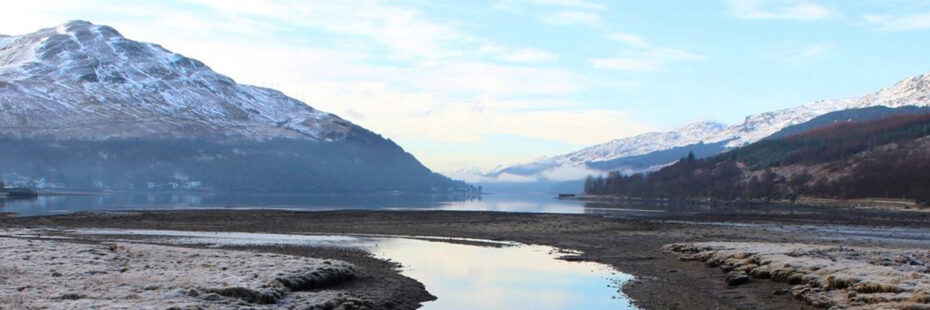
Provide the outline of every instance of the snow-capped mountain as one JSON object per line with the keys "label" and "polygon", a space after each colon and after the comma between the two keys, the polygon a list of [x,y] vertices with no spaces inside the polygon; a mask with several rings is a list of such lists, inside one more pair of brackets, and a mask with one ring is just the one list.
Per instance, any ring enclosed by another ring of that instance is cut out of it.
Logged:
{"label": "snow-capped mountain", "polygon": [[921,75],[910,77],[897,83],[894,86],[886,88],[862,97],[858,102],[854,103],[852,107],[859,108],[873,106],[886,106],[894,108],[910,105],[925,106],[930,104],[930,73],[926,73]]}
{"label": "snow-capped mountain", "polygon": [[263,139],[283,137],[325,141],[343,139],[354,125],[334,115],[316,110],[275,90],[238,84],[230,78],[215,72],[201,62],[167,50],[156,44],[138,42],[125,38],[113,28],[82,21],[75,21],[20,36],[0,36],[0,135],[8,137],[37,137],[99,139],[109,138],[218,136],[236,138]]}
{"label": "snow-capped mountain", "polygon": [[748,116],[740,123],[728,126],[718,123],[703,121],[665,132],[650,132],[589,147],[571,153],[542,158],[531,162],[498,168],[483,175],[483,180],[504,174],[553,180],[549,177],[553,171],[576,171],[575,175],[564,175],[563,179],[616,170],[629,173],[653,170],[673,162],[681,157],[680,151],[686,153],[690,150],[702,150],[706,156],[755,142],[771,135],[789,126],[800,124],[827,113],[849,109],[876,106],[900,107],[909,105],[930,106],[930,73],[904,79],[893,86],[858,98],[833,99],[821,100],[795,107]]}
{"label": "snow-capped mountain", "polygon": [[473,190],[468,185],[434,173],[393,142],[330,113],[319,111],[276,90],[239,84],[230,78],[215,72],[201,62],[167,50],[156,44],[139,42],[125,38],[113,28],[82,21],[72,22],[19,36],[0,36],[0,179],[13,179],[30,184],[54,184],[58,187],[88,189],[211,189],[237,191],[295,192],[374,191],[448,192]]}
{"label": "snow-capped mountain", "polygon": [[615,140],[605,143],[585,148],[575,152],[552,157],[551,160],[561,164],[581,164],[589,162],[605,161],[622,157],[632,156],[669,148],[680,145],[686,145],[708,140],[719,134],[727,127],[723,124],[715,122],[704,121],[693,123],[678,129],[666,132],[652,132]]}

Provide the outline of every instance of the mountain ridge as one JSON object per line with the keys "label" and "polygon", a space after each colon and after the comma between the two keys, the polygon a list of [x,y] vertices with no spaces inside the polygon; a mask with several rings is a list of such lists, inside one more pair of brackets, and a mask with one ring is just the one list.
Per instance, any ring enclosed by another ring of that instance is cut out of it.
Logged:
{"label": "mountain ridge", "polygon": [[161,136],[174,138],[208,136],[245,139],[292,138],[319,141],[337,141],[343,139],[357,126],[332,114],[317,110],[276,90],[236,83],[233,79],[215,72],[200,61],[167,50],[156,44],[128,40],[113,28],[84,21],[72,21],[65,24],[18,36],[7,36],[0,41],[0,104],[5,109],[0,118],[0,135],[8,137],[74,139],[99,139]]}
{"label": "mountain ridge", "polygon": [[[658,163],[645,161],[653,164],[646,166],[640,165],[626,166],[622,165],[608,166],[602,163],[609,162],[624,162],[624,159],[662,153],[674,149],[681,149],[686,154],[688,148],[697,148],[724,142],[718,153],[743,146],[760,140],[790,126],[800,124],[822,115],[836,111],[875,106],[884,106],[895,108],[911,105],[922,106],[930,106],[930,73],[909,77],[887,87],[860,97],[818,100],[798,106],[746,116],[742,122],[728,126],[708,121],[699,121],[666,132],[649,132],[588,147],[574,152],[542,158],[531,162],[500,167],[485,173],[480,178],[498,177],[503,174],[514,174],[524,179],[533,178],[546,179],[548,172],[568,166],[587,171],[588,174],[601,174],[616,170],[629,174],[652,171],[674,162]],[[571,177],[579,180],[585,176],[582,172]],[[717,124],[720,126],[711,126],[707,124]],[[672,156],[677,160],[680,156]]]}
{"label": "mountain ridge", "polygon": [[232,78],[215,72],[202,62],[165,49],[156,44],[133,41],[126,38],[113,28],[84,21],[72,21],[61,25],[22,35],[0,37],[0,179],[38,187],[102,190],[174,189],[184,183],[188,189],[301,193],[310,192],[360,192],[383,191],[429,192],[476,191],[474,187],[433,172],[394,142],[337,116],[311,107],[276,90],[236,83]]}
{"label": "mountain ridge", "polygon": [[837,199],[872,198],[913,199],[924,205],[930,204],[930,178],[926,173],[930,166],[930,109],[911,106],[892,108],[876,106],[857,109],[869,116],[863,121],[843,121],[809,129],[805,131],[762,140],[724,153],[702,159],[689,156],[659,170],[643,175],[622,176],[618,173],[611,173],[606,177],[588,177],[585,182],[585,193],[648,197],[733,200],[740,199],[760,199],[793,200],[803,196]]}

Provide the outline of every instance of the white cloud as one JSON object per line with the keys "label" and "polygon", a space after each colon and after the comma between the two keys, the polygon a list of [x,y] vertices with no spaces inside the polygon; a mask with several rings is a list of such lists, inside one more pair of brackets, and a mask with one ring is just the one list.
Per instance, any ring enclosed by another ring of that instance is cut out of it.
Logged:
{"label": "white cloud", "polygon": [[[316,102],[338,102],[328,110],[340,113],[364,126],[378,129],[390,137],[403,137],[442,142],[475,143],[489,135],[504,133],[518,136],[566,142],[582,145],[593,144],[612,139],[620,135],[627,135],[649,129],[646,125],[633,120],[632,116],[622,111],[584,108],[579,105],[566,102],[545,102],[535,106],[529,101],[507,101],[484,98],[455,101],[429,93],[405,91],[377,83],[340,83],[324,82],[305,86],[309,96]],[[350,108],[356,111],[364,111],[366,119],[352,119],[350,114],[343,113]],[[546,110],[527,110],[528,105],[534,108],[553,107]]]}
{"label": "white cloud", "polygon": [[633,34],[616,32],[607,34],[605,38],[609,40],[622,43],[628,48],[619,55],[614,57],[593,58],[588,60],[591,66],[597,69],[604,69],[635,72],[649,72],[662,70],[670,64],[674,62],[700,60],[705,58],[704,56],[680,49],[655,46],[648,41],[645,37]]}
{"label": "white cloud", "polygon": [[[4,7],[19,13],[0,18],[0,29],[11,34],[30,32],[42,27],[49,27],[74,19],[87,19],[95,23],[111,25],[131,39],[158,43],[169,49],[203,61],[212,68],[240,82],[278,89],[319,109],[335,113],[390,138],[478,144],[489,135],[505,135],[575,144],[597,143],[644,130],[645,126],[623,111],[592,109],[569,99],[532,100],[515,98],[564,98],[595,87],[631,87],[625,82],[604,81],[551,65],[561,57],[557,53],[528,46],[512,46],[471,35],[456,27],[454,21],[435,21],[414,7],[404,7],[366,0],[325,2],[281,1],[275,2],[188,0],[191,5],[169,6],[162,2],[129,2],[102,0],[70,1],[49,0],[45,1],[17,1]],[[450,155],[439,151],[415,154],[428,165],[441,162]],[[493,158],[487,158],[475,165],[488,165]]]}
{"label": "white cloud", "polygon": [[399,59],[438,59],[455,56],[460,52],[452,48],[464,37],[460,33],[441,24],[433,22],[413,8],[385,5],[380,2],[363,0],[353,1],[318,2],[296,1],[261,2],[241,0],[186,0],[208,6],[217,11],[236,20],[252,20],[264,18],[282,21],[289,27],[298,28],[309,27],[346,35],[361,36],[379,43],[389,48],[392,52],[392,56]]}
{"label": "white cloud", "polygon": [[820,43],[805,47],[804,49],[800,51],[787,56],[780,59],[780,61],[791,63],[805,63],[812,60],[820,58],[834,49],[835,45],[834,43]]}
{"label": "white cloud", "polygon": [[560,56],[558,54],[543,50],[531,48],[527,48],[525,49],[518,49],[499,55],[499,59],[512,62],[524,63],[533,62],[544,62],[557,60]]}
{"label": "white cloud", "polygon": [[594,10],[598,11],[608,9],[605,5],[596,2],[581,0],[502,0],[495,3],[493,7],[511,10],[517,10],[524,5],[530,5],[567,8],[571,9],[590,10]]}
{"label": "white cloud", "polygon": [[557,11],[544,14],[540,16],[540,20],[547,23],[557,25],[579,25],[593,27],[597,28],[603,26],[604,22],[603,18],[599,14],[582,11],[577,11],[566,10],[562,11]]}
{"label": "white cloud", "polygon": [[591,169],[581,166],[562,165],[552,169],[544,170],[540,175],[546,179],[557,181],[564,181],[584,179],[585,177],[595,175],[602,175],[604,172]]}
{"label": "white cloud", "polygon": [[831,10],[824,6],[815,2],[806,0],[726,0],[731,14],[737,17],[747,19],[776,19],[799,20],[807,21],[824,19],[828,17],[832,14]]}
{"label": "white cloud", "polygon": [[606,5],[595,2],[583,0],[497,0],[491,7],[495,9],[517,14],[523,14],[534,15],[541,22],[554,25],[567,26],[583,26],[601,29],[605,28],[606,22],[600,13],[608,9]]}
{"label": "white cloud", "polygon": [[605,36],[610,40],[620,42],[634,47],[645,48],[650,47],[651,45],[646,38],[638,35],[625,33],[612,33]]}
{"label": "white cloud", "polygon": [[875,24],[879,26],[879,30],[886,31],[903,31],[926,30],[930,29],[930,12],[920,12],[916,13],[899,15],[869,15],[865,17],[867,22]]}
{"label": "white cloud", "polygon": [[474,183],[522,183],[537,182],[542,180],[557,181],[564,181],[579,180],[592,175],[602,175],[604,172],[587,168],[583,166],[560,165],[529,175],[522,175],[507,173],[502,173],[494,175],[488,174],[488,170],[476,169],[463,169],[445,172],[448,176]]}
{"label": "white cloud", "polygon": [[458,178],[463,179],[467,182],[475,183],[479,182],[488,183],[522,183],[535,182],[540,180],[537,176],[528,176],[518,175],[507,173],[503,173],[493,177],[471,174],[459,174],[454,176]]}
{"label": "white cloud", "polygon": [[628,52],[622,55],[616,57],[588,59],[590,63],[594,68],[638,72],[645,72],[658,71],[665,68],[669,64],[674,62],[698,60],[704,59],[704,56],[683,50],[671,48],[650,48],[645,50]]}
{"label": "white cloud", "polygon": [[504,61],[519,63],[548,62],[554,61],[559,59],[559,54],[549,51],[533,48],[509,48],[490,42],[481,45],[477,52],[491,55],[496,59]]}
{"label": "white cloud", "polygon": [[553,9],[551,8],[577,10],[600,11],[606,10],[607,6],[603,4],[595,2],[582,0],[500,0],[495,2],[491,7],[495,9],[515,13],[525,13],[530,10],[537,9]]}

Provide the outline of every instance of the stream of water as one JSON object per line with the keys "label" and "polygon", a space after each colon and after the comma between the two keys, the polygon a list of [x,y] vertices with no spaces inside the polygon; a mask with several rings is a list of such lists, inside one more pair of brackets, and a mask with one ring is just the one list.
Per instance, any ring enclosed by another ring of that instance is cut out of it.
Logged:
{"label": "stream of water", "polygon": [[[437,300],[425,303],[423,309],[596,309],[636,309],[619,291],[619,286],[631,279],[629,275],[617,272],[608,266],[591,262],[571,262],[558,259],[563,253],[552,247],[480,240],[452,240],[441,238],[335,235],[302,235],[141,230],[119,230],[97,229],[75,231],[80,234],[145,237],[161,243],[176,244],[195,244],[216,246],[277,245],[357,248],[371,252],[377,257],[394,261],[402,265],[402,274],[420,281]],[[467,241],[467,243],[444,241]]]}

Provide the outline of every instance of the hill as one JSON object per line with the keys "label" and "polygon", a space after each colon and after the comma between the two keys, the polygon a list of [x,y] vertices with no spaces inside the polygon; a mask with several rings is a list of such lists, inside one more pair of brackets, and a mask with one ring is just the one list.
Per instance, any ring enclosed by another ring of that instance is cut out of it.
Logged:
{"label": "hill", "polygon": [[10,183],[23,183],[28,186],[88,189],[202,189],[289,192],[399,191],[426,192],[471,190],[470,186],[434,173],[393,142],[335,115],[315,109],[276,90],[240,84],[212,70],[204,63],[167,50],[156,44],[133,41],[124,37],[113,28],[82,21],[72,22],[18,36],[0,36],[0,175]]}
{"label": "hill", "polygon": [[870,121],[843,122],[819,127],[811,125],[812,129],[802,133],[766,139],[716,156],[700,159],[690,156],[652,173],[627,176],[612,172],[605,178],[588,178],[585,188],[587,193],[653,197],[737,199],[794,199],[801,196],[847,199],[873,197],[914,199],[925,204],[930,203],[930,163],[930,113],[910,114],[915,108],[907,107],[897,111],[885,111],[888,116]]}
{"label": "hill", "polygon": [[[534,179],[543,180],[559,171],[578,171],[594,174],[618,171],[625,175],[653,171],[670,164],[692,152],[699,158],[718,154],[753,143],[767,137],[790,134],[808,130],[804,126],[818,126],[841,121],[868,121],[883,116],[881,109],[871,110],[858,110],[873,107],[896,108],[911,106],[920,109],[930,105],[930,74],[923,74],[903,79],[891,86],[858,98],[849,98],[820,100],[794,107],[747,116],[742,122],[731,125],[702,121],[664,132],[651,132],[614,140],[561,155],[543,157],[531,162],[504,166],[484,173],[475,178],[481,179],[496,178],[503,179]],[[847,114],[837,114],[811,122],[818,117],[834,112],[848,110]],[[575,177],[579,180],[585,177],[583,173]]]}

